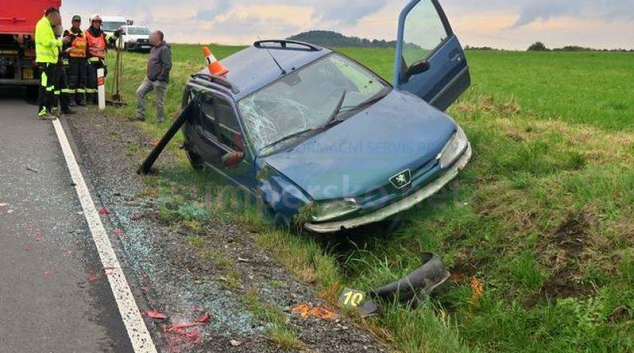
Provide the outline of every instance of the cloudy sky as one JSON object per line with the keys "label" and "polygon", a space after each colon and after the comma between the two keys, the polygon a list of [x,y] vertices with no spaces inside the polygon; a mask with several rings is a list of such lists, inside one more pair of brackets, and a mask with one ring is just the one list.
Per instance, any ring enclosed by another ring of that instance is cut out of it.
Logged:
{"label": "cloudy sky", "polygon": [[[259,38],[280,38],[311,29],[326,29],[339,31],[347,35],[390,40],[395,38],[398,13],[409,0],[165,0],[112,0],[106,1],[63,0],[62,13],[68,20],[73,13],[85,15],[97,12],[103,15],[121,15],[156,29],[163,29],[170,42],[238,44],[248,44]],[[634,0],[440,0],[454,28],[464,45],[487,46],[509,49],[524,49],[537,40],[541,40],[551,47],[573,44],[598,48],[623,48],[634,49]]]}

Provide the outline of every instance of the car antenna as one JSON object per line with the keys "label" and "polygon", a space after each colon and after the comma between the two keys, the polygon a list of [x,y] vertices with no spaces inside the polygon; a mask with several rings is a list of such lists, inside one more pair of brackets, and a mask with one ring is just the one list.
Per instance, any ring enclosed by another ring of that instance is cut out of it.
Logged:
{"label": "car antenna", "polygon": [[[280,64],[272,54],[269,49],[269,48],[264,45],[265,46],[262,46],[267,52],[271,58],[282,72],[282,75],[286,75],[287,74],[286,70],[284,70]],[[258,35],[258,39],[260,39],[261,41],[261,39]]]}

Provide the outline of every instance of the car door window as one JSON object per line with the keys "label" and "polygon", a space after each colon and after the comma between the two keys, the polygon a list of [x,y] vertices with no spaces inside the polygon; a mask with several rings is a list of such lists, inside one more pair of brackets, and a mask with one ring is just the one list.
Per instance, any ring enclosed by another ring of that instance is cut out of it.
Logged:
{"label": "car door window", "polygon": [[405,29],[403,39],[403,60],[408,67],[415,63],[428,58],[430,55],[449,35],[445,26],[433,2],[431,1],[422,1],[410,12],[405,22]]}
{"label": "car door window", "polygon": [[216,139],[217,133],[216,117],[215,104],[215,98],[206,96],[202,99],[201,106],[201,117],[200,126],[203,131],[211,138]]}
{"label": "car door window", "polygon": [[218,132],[217,136],[221,143],[233,150],[241,151],[243,150],[241,129],[232,105],[224,99],[215,99],[215,111],[217,119]]}

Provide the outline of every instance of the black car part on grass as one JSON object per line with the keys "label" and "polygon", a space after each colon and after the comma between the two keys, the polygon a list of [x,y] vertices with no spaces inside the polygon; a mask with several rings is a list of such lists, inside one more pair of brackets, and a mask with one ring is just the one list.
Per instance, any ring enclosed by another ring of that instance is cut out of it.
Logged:
{"label": "black car part on grass", "polygon": [[154,164],[167,145],[190,117],[191,111],[196,101],[195,99],[188,103],[188,104],[179,114],[179,115],[170,128],[155,147],[150,154],[139,168],[137,172],[138,174],[145,175],[149,174]]}
{"label": "black car part on grass", "polygon": [[370,290],[366,295],[372,299],[362,303],[358,302],[349,302],[346,298],[346,292],[355,294],[363,292],[351,289],[345,289],[340,302],[343,306],[359,308],[359,315],[363,318],[381,314],[381,302],[397,303],[407,303],[416,302],[431,294],[436,288],[448,280],[450,275],[441,259],[438,255],[430,253],[423,253],[423,265],[415,271],[403,278],[381,287]]}
{"label": "black car part on grass", "polygon": [[371,291],[371,295],[379,299],[390,301],[408,302],[416,298],[420,295],[429,295],[435,289],[449,279],[450,275],[439,256],[431,253],[423,253],[423,260],[424,264],[420,268],[403,278],[384,286]]}

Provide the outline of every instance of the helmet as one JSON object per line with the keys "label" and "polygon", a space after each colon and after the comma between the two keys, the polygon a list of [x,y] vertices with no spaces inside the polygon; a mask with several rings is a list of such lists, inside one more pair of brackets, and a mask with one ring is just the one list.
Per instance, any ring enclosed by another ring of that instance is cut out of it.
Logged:
{"label": "helmet", "polygon": [[90,18],[90,22],[92,23],[94,21],[102,21],[102,19],[100,15],[98,14],[93,14]]}

